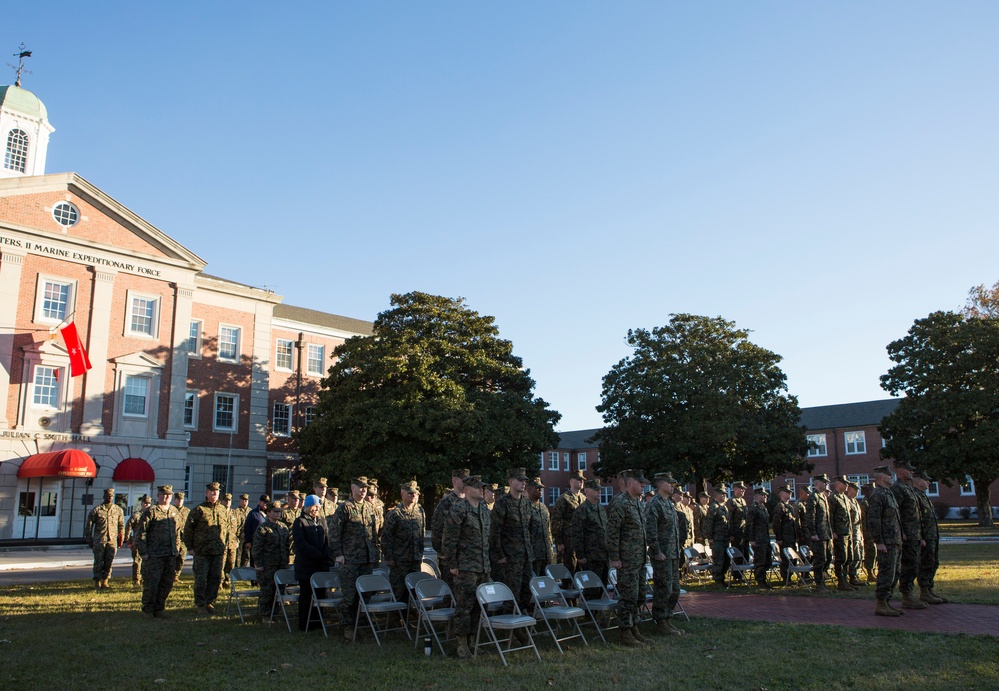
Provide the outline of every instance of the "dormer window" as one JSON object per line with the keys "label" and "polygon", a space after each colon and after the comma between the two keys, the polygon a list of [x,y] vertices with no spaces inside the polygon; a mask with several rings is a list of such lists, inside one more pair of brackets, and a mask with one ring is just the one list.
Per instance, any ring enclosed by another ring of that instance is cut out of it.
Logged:
{"label": "dormer window", "polygon": [[4,163],[6,169],[13,170],[17,172],[24,173],[26,169],[26,165],[28,154],[28,134],[21,129],[15,128],[8,133]]}

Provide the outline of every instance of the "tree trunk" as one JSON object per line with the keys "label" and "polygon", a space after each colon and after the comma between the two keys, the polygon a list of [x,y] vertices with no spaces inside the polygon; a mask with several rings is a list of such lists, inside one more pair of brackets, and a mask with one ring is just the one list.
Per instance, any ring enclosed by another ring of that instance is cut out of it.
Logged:
{"label": "tree trunk", "polygon": [[974,478],[975,484],[979,526],[983,526],[990,527],[994,525],[992,513],[990,486],[995,479]]}

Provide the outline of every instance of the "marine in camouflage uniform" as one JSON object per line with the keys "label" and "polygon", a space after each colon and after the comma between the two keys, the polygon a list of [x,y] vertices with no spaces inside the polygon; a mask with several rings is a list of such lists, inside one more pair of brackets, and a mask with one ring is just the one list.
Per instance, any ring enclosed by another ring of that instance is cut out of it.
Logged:
{"label": "marine in camouflage uniform", "polygon": [[[340,504],[336,498],[329,496],[330,490],[328,483],[327,478],[321,477],[313,484],[313,493],[320,498],[319,511],[319,517],[326,521],[328,529],[331,527],[333,517]],[[336,492],[335,487],[332,492]]]}
{"label": "marine in camouflage uniform", "polygon": [[384,503],[379,496],[378,480],[374,478],[369,478],[368,485],[368,490],[365,499],[374,508],[376,518],[378,534],[381,535],[384,524],[386,512],[386,508]]}
{"label": "marine in camouflage uniform", "polygon": [[330,522],[329,542],[332,553],[339,568],[340,579],[344,597],[341,607],[341,614],[344,625],[344,638],[349,641],[353,640],[352,627],[357,611],[357,598],[356,581],[359,576],[371,574],[373,568],[380,560],[379,539],[377,529],[377,520],[373,506],[365,501],[368,479],[362,476],[351,480],[351,498],[341,504]]}
{"label": "marine in camouflage uniform", "polygon": [[534,558],[532,565],[532,570],[535,576],[546,576],[546,567],[553,562],[554,555],[551,528],[551,519],[548,507],[542,502],[544,486],[540,477],[535,477],[528,485],[527,490],[530,501],[533,518],[531,525],[531,541]]}
{"label": "marine in camouflage uniform", "polygon": [[864,559],[865,547],[862,524],[863,520],[863,513],[857,497],[859,492],[859,485],[854,482],[849,482],[847,488],[847,495],[849,502],[851,525],[851,551],[848,572],[850,586],[857,588],[865,585],[859,578],[860,569]]}
{"label": "marine in camouflage uniform", "polygon": [[808,499],[811,494],[811,488],[806,485],[798,487],[796,503],[794,505],[795,513],[797,524],[797,542],[799,546],[809,546],[811,543],[811,537],[806,531],[806,516]]}
{"label": "marine in camouflage uniform", "polygon": [[230,525],[227,544],[223,564],[223,575],[221,588],[230,588],[230,571],[238,565],[238,552],[242,533],[241,526],[243,522],[241,513],[238,508],[231,508],[232,496],[230,492],[223,495],[222,505],[226,508],[229,515]]}
{"label": "marine in camouflage uniform", "polygon": [[386,564],[390,567],[390,580],[396,599],[401,602],[409,601],[405,580],[408,574],[420,571],[423,557],[426,524],[424,508],[419,504],[420,488],[414,479],[400,485],[401,503],[388,512],[382,531],[381,544]]}
{"label": "marine in camouflage uniform", "polygon": [[770,516],[766,506],[769,495],[763,488],[756,488],[754,492],[754,504],[747,509],[746,520],[746,534],[753,551],[754,577],[758,586],[769,590],[770,586],[767,580],[767,574],[772,564],[770,533]]}
{"label": "marine in camouflage uniform", "polygon": [[788,583],[789,561],[783,550],[787,548],[797,550],[797,520],[794,507],[789,503],[792,492],[790,486],[783,486],[777,489],[780,500],[774,508],[772,515],[772,527],[779,553],[780,565],[779,569],[782,583]]}
{"label": "marine in camouflage uniform", "polygon": [[858,500],[861,512],[861,529],[865,548],[863,556],[863,565],[866,575],[866,582],[871,583],[876,582],[875,569],[877,554],[873,546],[874,544],[869,531],[867,519],[867,514],[869,503],[869,497],[873,493],[874,487],[871,483],[863,486],[863,498]]}
{"label": "marine in camouflage uniform", "polygon": [[164,613],[165,605],[173,586],[176,574],[175,565],[180,543],[178,526],[180,513],[177,508],[170,503],[174,491],[171,485],[158,486],[157,503],[142,512],[136,531],[134,542],[142,560],[143,579],[142,612],[160,618],[167,618]]}
{"label": "marine in camouflage uniform", "polygon": [[841,591],[851,591],[855,589],[849,583],[849,564],[852,552],[852,534],[853,530],[849,498],[845,492],[848,481],[843,477],[835,477],[833,481],[833,493],[828,500],[830,514],[829,519],[833,537],[833,548],[834,568],[837,580],[837,589]]}
{"label": "marine in camouflage uniform", "polygon": [[[240,518],[238,526],[238,536],[244,536],[245,521],[251,510],[249,506],[249,495],[245,493],[240,495],[238,505],[234,510],[239,512]],[[243,539],[239,539],[237,551],[237,565],[244,568],[250,564],[250,551],[246,547]]]}
{"label": "marine in camouflage uniform", "polygon": [[178,552],[176,557],[174,566],[175,570],[174,582],[178,582],[187,556],[187,549],[182,537],[183,531],[190,512],[189,508],[183,505],[185,497],[185,492],[176,492],[173,496],[173,505],[178,511],[177,524]]}
{"label": "marine in camouflage uniform", "polygon": [[823,475],[812,477],[815,488],[808,498],[804,513],[804,529],[811,545],[813,574],[817,591],[826,591],[825,581],[826,573],[832,557],[832,530],[830,522],[830,509],[828,500],[824,493],[829,481],[828,475]]}
{"label": "marine in camouflage uniform", "polygon": [[496,493],[498,490],[498,484],[493,483],[483,485],[483,502],[488,510],[492,511],[495,503]]}
{"label": "marine in camouflage uniform", "polygon": [[280,522],[282,511],[281,502],[271,502],[267,508],[266,514],[267,520],[256,529],[252,541],[252,559],[255,566],[260,594],[258,601],[258,613],[263,624],[269,622],[276,592],[275,573],[287,565],[288,558],[289,532],[286,526]]}
{"label": "marine in camouflage uniform", "polygon": [[87,543],[94,551],[93,577],[95,588],[108,588],[114,559],[118,548],[123,544],[125,519],[122,509],[114,502],[115,492],[113,488],[109,488],[104,491],[104,502],[93,509],[89,514],[85,524],[84,533]]}
{"label": "marine in camouflage uniform", "polygon": [[949,600],[936,594],[934,590],[935,574],[939,566],[939,531],[935,510],[926,493],[932,479],[924,473],[916,472],[913,482],[920,508],[921,532],[923,543],[920,553],[920,559],[917,576],[917,580],[920,587],[920,599],[928,604],[943,604]]}
{"label": "marine in camouflage uniform", "polygon": [[229,539],[229,532],[231,524],[228,510],[218,501],[220,486],[216,481],[206,485],[206,500],[191,510],[184,527],[183,539],[187,547],[194,555],[194,603],[201,613],[213,613],[221,582],[223,563]]}
{"label": "marine in camouflage uniform", "polygon": [[444,496],[439,502],[433,513],[431,520],[431,545],[437,556],[441,577],[451,588],[455,586],[450,572],[451,566],[447,564],[442,552],[442,542],[444,527],[448,513],[455,504],[463,498],[463,478],[468,477],[470,473],[468,469],[461,468],[452,470],[451,477],[453,489]]}
{"label": "marine in camouflage uniform", "polygon": [[617,587],[618,601],[615,611],[621,634],[621,644],[630,647],[640,646],[645,640],[638,630],[639,612],[639,598],[644,599],[644,571],[647,549],[646,522],[642,502],[642,489],[648,482],[639,470],[626,470],[619,474],[624,490],[615,496],[608,509],[607,543],[610,566],[617,570]]}
{"label": "marine in camouflage uniform", "polygon": [[492,527],[490,561],[499,581],[503,582],[510,588],[522,610],[530,604],[529,582],[531,577],[531,567],[534,557],[531,538],[533,518],[530,501],[525,493],[528,477],[524,468],[513,468],[508,471],[511,492],[498,499],[492,513]]}
{"label": "marine in camouflage uniform", "polygon": [[[744,482],[738,481],[732,484],[732,497],[728,500],[727,505],[729,512],[730,542],[731,546],[739,549],[745,558],[748,558],[748,539],[746,531],[746,516],[748,509],[748,504],[744,497],[746,489]],[[741,573],[737,572],[733,574],[733,581],[740,582],[744,579]]]}
{"label": "marine in camouflage uniform", "polygon": [[582,490],[585,478],[582,472],[578,470],[569,475],[569,490],[560,495],[551,512],[551,530],[556,548],[558,560],[569,569],[570,573],[574,573],[576,569],[576,561],[571,546],[571,530],[572,518],[575,511],[586,500]]}
{"label": "marine in camouflage uniform", "polygon": [[698,493],[697,504],[693,507],[694,517],[694,542],[704,545],[710,543],[710,539],[705,529],[705,522],[710,506],[710,495],[706,492],[702,491]]}
{"label": "marine in camouflage uniform", "polygon": [[[607,545],[607,517],[605,509],[599,502],[601,490],[600,482],[596,480],[587,480],[584,485],[585,500],[573,513],[571,525],[571,548],[580,570],[587,570],[596,573],[605,584],[608,580],[609,560]],[[589,590],[584,594],[589,598],[599,596],[599,589]]]}
{"label": "marine in camouflage uniform", "polygon": [[476,596],[477,587],[489,580],[491,567],[490,555],[491,525],[492,514],[482,501],[482,480],[480,476],[465,476],[463,486],[466,496],[457,500],[451,507],[441,531],[442,550],[439,554],[443,562],[449,564],[454,585],[452,589],[455,600],[455,612],[452,629],[458,642],[458,658],[465,659],[471,657],[467,639],[473,629],[477,629],[480,612]]}
{"label": "marine in camouflage uniform", "polygon": [[132,556],[132,582],[134,586],[142,586],[142,570],[141,572],[142,559],[135,543],[135,535],[137,531],[139,521],[143,511],[149,507],[151,503],[151,498],[144,494],[139,498],[139,506],[134,509],[132,514],[126,523],[124,537],[124,543],[130,548]]}
{"label": "marine in camouflage uniform", "polygon": [[288,564],[294,564],[295,557],[294,542],[292,534],[292,526],[301,513],[301,498],[299,490],[293,490],[287,494],[287,504],[282,510],[282,515],[280,522],[289,530],[289,551]]}
{"label": "marine in camouflage uniform", "polygon": [[704,522],[704,538],[710,541],[712,553],[712,575],[714,582],[718,585],[724,586],[730,565],[730,558],[727,552],[731,537],[730,519],[726,501],[727,491],[726,484],[722,483],[713,489],[713,501]]}
{"label": "marine in camouflage uniform", "polygon": [[657,626],[657,632],[664,635],[678,636],[684,633],[670,622],[680,594],[679,577],[679,564],[681,537],[680,526],[680,516],[685,516],[676,506],[671,498],[675,480],[669,472],[654,475],[653,481],[658,493],[645,505],[645,530],[649,557],[653,571],[653,596],[652,617]]}
{"label": "marine in camouflage uniform", "polygon": [[899,578],[898,582],[902,600],[902,606],[911,609],[922,609],[927,607],[926,603],[912,596],[919,565],[922,539],[921,532],[921,520],[918,500],[912,484],[913,467],[906,462],[895,461],[896,480],[891,488],[897,502],[902,530],[902,541]]}
{"label": "marine in camouflage uniform", "polygon": [[876,485],[868,501],[867,524],[877,556],[876,615],[899,617],[904,613],[891,607],[890,603],[895,585],[898,581],[898,572],[901,557],[902,533],[898,505],[891,487],[891,473],[887,466],[880,466],[873,469]]}

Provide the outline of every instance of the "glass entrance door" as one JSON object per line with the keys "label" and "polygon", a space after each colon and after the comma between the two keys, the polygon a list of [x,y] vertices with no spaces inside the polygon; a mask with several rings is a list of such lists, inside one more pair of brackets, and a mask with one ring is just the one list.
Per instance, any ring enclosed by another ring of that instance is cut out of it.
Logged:
{"label": "glass entrance door", "polygon": [[13,535],[15,539],[54,538],[59,536],[59,502],[63,481],[59,478],[33,478],[20,481],[18,488],[18,514],[15,521]]}

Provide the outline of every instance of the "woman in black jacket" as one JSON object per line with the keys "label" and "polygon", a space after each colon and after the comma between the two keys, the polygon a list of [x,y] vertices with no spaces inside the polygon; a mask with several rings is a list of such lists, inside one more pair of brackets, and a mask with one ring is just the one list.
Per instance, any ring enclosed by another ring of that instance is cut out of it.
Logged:
{"label": "woman in black jacket", "polygon": [[305,500],[302,513],[295,521],[292,528],[295,553],[294,571],[300,587],[298,605],[299,629],[304,632],[307,628],[312,592],[310,578],[314,573],[330,570],[332,557],[328,542],[328,529],[325,519],[319,516],[320,500],[317,495],[309,495]]}

